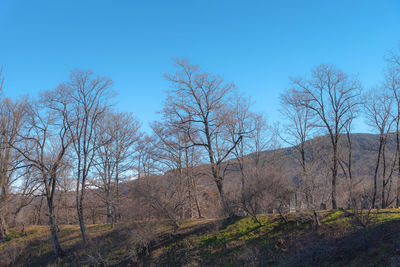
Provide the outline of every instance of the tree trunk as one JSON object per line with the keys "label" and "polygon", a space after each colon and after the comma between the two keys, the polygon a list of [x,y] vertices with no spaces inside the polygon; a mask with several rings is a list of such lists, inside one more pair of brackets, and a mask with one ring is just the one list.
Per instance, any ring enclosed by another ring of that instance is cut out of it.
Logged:
{"label": "tree trunk", "polygon": [[59,243],[57,235],[57,227],[55,222],[54,209],[52,201],[49,199],[48,198],[49,217],[49,223],[51,235],[52,242],[56,258],[62,257],[64,254]]}
{"label": "tree trunk", "polygon": [[193,195],[195,202],[196,207],[198,215],[198,218],[203,218],[201,211],[200,205],[197,194],[197,185],[196,181],[193,181],[193,188],[194,190]]}
{"label": "tree trunk", "polygon": [[355,204],[353,189],[353,185],[352,166],[352,142],[350,134],[350,129],[347,133],[348,149],[348,170],[349,186],[349,202],[352,208]]}
{"label": "tree trunk", "polygon": [[396,199],[396,207],[398,208],[400,205],[400,144],[399,127],[399,120],[397,123],[396,140],[396,149],[398,157],[398,173],[397,182]]}
{"label": "tree trunk", "polygon": [[219,180],[217,177],[216,181],[217,187],[221,200],[222,207],[225,214],[228,213],[229,217],[230,216],[232,215],[230,210],[227,204],[224,193],[223,188],[223,181],[220,177]]}
{"label": "tree trunk", "polygon": [[[7,215],[9,206],[8,199],[8,193],[9,188],[3,184],[0,189],[0,194],[1,192],[0,199],[0,240],[4,240],[8,238],[9,233],[8,232],[8,226],[5,215]],[[5,183],[7,182],[3,180],[6,179],[6,174],[2,171],[0,178],[0,182],[1,181]]]}
{"label": "tree trunk", "polygon": [[88,239],[84,222],[83,205],[82,196],[79,202],[78,200],[77,207],[78,218],[81,232],[82,239],[83,245],[84,246],[86,246],[88,243]]}
{"label": "tree trunk", "polygon": [[112,218],[111,224],[112,222],[112,228],[114,227],[116,222],[117,222],[117,213],[115,205],[112,205],[111,207],[112,211],[112,215],[111,220]]}
{"label": "tree trunk", "polygon": [[92,215],[91,213],[92,217],[91,215],[92,219],[92,224],[96,224],[96,215],[95,208],[92,209]]}
{"label": "tree trunk", "polygon": [[383,143],[383,139],[384,138],[380,137],[380,141],[379,145],[378,154],[376,162],[375,170],[374,175],[374,185],[372,201],[372,208],[375,208],[376,201],[377,189],[377,178],[380,162],[382,147]]}
{"label": "tree trunk", "polygon": [[188,206],[190,207],[188,207],[190,219],[194,218],[193,209],[193,200],[192,193],[193,195],[192,188],[192,183],[190,178],[189,177],[188,186]]}
{"label": "tree trunk", "polygon": [[316,229],[320,226],[320,222],[317,214],[315,210],[313,210],[313,217],[315,229]]}
{"label": "tree trunk", "polygon": [[108,223],[112,223],[113,221],[111,208],[110,197],[110,192],[108,189],[106,192],[106,222]]}
{"label": "tree trunk", "polygon": [[386,155],[385,157],[386,138],[385,138],[382,150],[383,169],[382,178],[382,187],[381,198],[382,196],[381,203],[381,207],[383,210],[386,206],[385,199],[385,192],[387,183],[386,178]]}
{"label": "tree trunk", "polygon": [[337,141],[333,148],[333,159],[332,178],[332,209],[337,209],[336,192],[336,188],[337,172],[338,166],[337,149]]}
{"label": "tree trunk", "polygon": [[0,217],[0,240],[5,240],[7,239],[9,234],[8,231],[7,223],[6,222],[3,214],[1,214]]}
{"label": "tree trunk", "polygon": [[303,182],[305,185],[304,192],[308,211],[313,205],[311,202],[311,197],[309,179],[307,171],[306,163],[305,150],[304,146],[304,142],[302,142],[301,145],[300,150],[301,158],[302,172],[302,176]]}
{"label": "tree trunk", "polygon": [[38,210],[38,217],[37,224],[40,225],[42,224],[41,219],[41,212],[44,198],[42,197],[41,196],[40,204]]}

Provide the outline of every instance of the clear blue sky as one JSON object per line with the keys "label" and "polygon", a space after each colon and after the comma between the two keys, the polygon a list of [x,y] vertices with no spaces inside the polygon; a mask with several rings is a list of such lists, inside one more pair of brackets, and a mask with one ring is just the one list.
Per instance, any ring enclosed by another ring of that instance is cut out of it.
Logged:
{"label": "clear blue sky", "polygon": [[[358,74],[365,87],[370,87],[379,82],[384,65],[383,57],[388,50],[398,46],[400,39],[400,1],[364,1],[333,0],[305,1],[216,1],[188,1],[153,1],[47,0],[1,0],[0,5],[0,66],[3,66],[5,78],[5,94],[14,97],[21,94],[35,95],[40,91],[54,88],[57,84],[67,79],[71,69],[90,69],[99,74],[108,76],[114,80],[114,88],[119,94],[116,100],[121,111],[130,111],[146,124],[156,118],[155,112],[161,109],[165,90],[169,87],[162,74],[173,71],[172,57],[187,58],[193,63],[200,64],[204,70],[223,75],[226,80],[235,82],[241,92],[250,97],[256,102],[255,111],[264,111],[272,122],[280,119],[278,98],[283,89],[288,86],[288,77],[306,74],[312,67],[322,63],[332,63],[347,72]],[[368,130],[359,123],[355,130],[362,131]]]}

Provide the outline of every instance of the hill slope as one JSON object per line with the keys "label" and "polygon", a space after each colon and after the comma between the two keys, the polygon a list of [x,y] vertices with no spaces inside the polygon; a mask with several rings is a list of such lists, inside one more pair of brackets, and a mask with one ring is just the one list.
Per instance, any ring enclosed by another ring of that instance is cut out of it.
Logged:
{"label": "hill slope", "polygon": [[[272,150],[261,152],[260,160],[263,164],[261,178],[268,183],[268,188],[272,190],[283,190],[278,193],[279,197],[288,195],[287,191],[292,193],[287,199],[282,200],[287,204],[296,190],[298,199],[304,208],[306,203],[304,190],[305,186],[301,176],[302,170],[299,162],[300,154],[294,147]],[[323,204],[329,208],[331,203],[330,199],[331,193],[331,146],[329,136],[318,136],[306,142],[306,151],[308,163],[308,172],[313,181],[309,183],[308,187],[313,195],[314,205],[318,208]],[[352,134],[352,175],[354,184],[353,193],[358,194],[360,199],[364,194],[372,192],[373,180],[380,136],[372,134]],[[214,181],[210,173],[210,166],[206,164],[198,167],[198,175],[196,175],[197,193],[203,217],[220,217],[220,202],[218,192]],[[230,159],[224,180],[224,190],[229,199],[235,201],[241,189],[241,181],[240,172],[235,159]],[[342,169],[339,167],[337,186],[338,207],[348,208],[348,181]],[[149,183],[166,191],[170,190],[172,183],[168,179],[164,179],[167,175],[148,179]],[[395,150],[395,135],[390,135],[385,153],[387,157],[387,168],[391,165]],[[397,180],[397,174],[395,169],[392,176],[392,182],[388,184],[387,195],[391,200],[395,199]],[[342,136],[340,154],[341,158],[347,162],[347,149],[346,136]],[[270,209],[276,192],[266,192],[271,197],[260,212],[267,213]],[[137,186],[137,180],[131,180],[121,188],[129,196],[129,191]],[[135,212],[136,217],[140,212],[141,204],[130,204],[128,208],[139,207]],[[378,173],[378,192],[381,186],[382,165]],[[250,187],[253,178],[251,170],[249,172],[248,179]],[[139,199],[133,194],[131,199]],[[378,204],[381,195],[378,193]],[[251,154],[247,157],[252,158]]]}
{"label": "hill slope", "polygon": [[[318,136],[306,142],[306,156],[308,161],[309,173],[313,180],[315,204],[319,207],[320,202],[330,206],[331,182],[331,145],[329,136]],[[352,144],[352,175],[355,186],[354,191],[359,191],[361,195],[363,191],[372,192],[373,180],[379,144],[379,136],[374,134],[360,134],[351,134]],[[299,161],[300,155],[298,151],[293,147],[288,147],[275,150],[265,151],[261,153],[261,161],[265,162],[265,167],[266,175],[270,174],[280,181],[285,180],[293,188],[301,188],[302,181],[301,178],[302,169]],[[346,208],[348,185],[345,174],[339,166],[337,186],[339,207]],[[225,180],[224,188],[228,191],[235,192],[240,184],[240,172],[231,166],[232,171],[228,171]],[[387,168],[386,175],[388,175],[390,166],[395,155],[396,143],[394,134],[390,134],[385,151]],[[202,176],[198,183],[202,192],[211,192],[216,190],[213,180],[209,177]],[[346,136],[342,136],[340,142],[340,158],[344,161],[343,166],[347,163],[348,152]],[[395,169],[392,176],[393,180],[392,186],[387,189],[391,199],[395,198],[395,189],[397,174]],[[382,158],[381,165],[378,172],[378,191],[381,185],[380,181],[382,174]],[[235,160],[231,160],[233,167],[235,164]]]}
{"label": "hill slope", "polygon": [[216,219],[202,219],[188,221],[178,229],[174,231],[161,222],[136,222],[132,224],[119,225],[113,229],[108,225],[90,225],[88,230],[92,239],[91,244],[85,249],[80,247],[79,226],[65,226],[60,229],[61,244],[68,255],[57,262],[53,260],[50,238],[46,226],[34,226],[26,229],[26,235],[21,235],[20,230],[15,229],[10,240],[0,245],[0,266],[130,266],[182,266],[326,266],[330,265],[345,266],[374,266],[379,265],[396,266],[400,259],[400,231],[400,214],[398,209],[373,211],[369,217],[370,225],[365,228],[360,226],[356,217],[348,211],[328,211],[319,213],[321,226],[313,225],[310,215],[306,213],[289,215],[286,222],[280,216],[268,215],[262,216],[263,225],[259,226],[251,218],[237,218],[228,220]]}

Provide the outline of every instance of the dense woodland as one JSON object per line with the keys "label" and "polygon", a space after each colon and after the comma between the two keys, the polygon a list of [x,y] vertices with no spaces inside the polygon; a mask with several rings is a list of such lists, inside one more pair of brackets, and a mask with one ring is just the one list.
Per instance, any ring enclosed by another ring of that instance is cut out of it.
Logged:
{"label": "dense woodland", "polygon": [[[55,256],[62,257],[65,253],[58,240],[59,225],[79,224],[83,248],[91,242],[87,225],[105,223],[113,225],[125,222],[162,220],[177,229],[187,218],[217,218],[248,216],[261,225],[260,214],[275,213],[285,219],[288,212],[309,211],[314,215],[315,224],[319,224],[316,210],[345,209],[357,214],[400,205],[400,49],[384,56],[387,63],[381,83],[372,88],[363,88],[361,80],[330,65],[320,65],[312,69],[306,77],[291,78],[288,88],[280,96],[282,123],[267,122],[264,115],[252,112],[252,101],[241,94],[234,84],[224,81],[221,76],[205,72],[185,59],[175,61],[176,72],[164,75],[170,86],[160,111],[160,120],[151,123],[151,132],[142,131],[139,119],[132,114],[118,111],[115,106],[112,80],[87,71],[72,71],[69,79],[53,90],[45,91],[37,96],[22,96],[17,99],[0,96],[0,240],[7,240],[10,227],[25,227],[29,225],[48,225]],[[373,134],[355,134],[353,130],[354,120],[363,120],[368,123]],[[0,88],[5,86],[6,77],[1,76]]]}

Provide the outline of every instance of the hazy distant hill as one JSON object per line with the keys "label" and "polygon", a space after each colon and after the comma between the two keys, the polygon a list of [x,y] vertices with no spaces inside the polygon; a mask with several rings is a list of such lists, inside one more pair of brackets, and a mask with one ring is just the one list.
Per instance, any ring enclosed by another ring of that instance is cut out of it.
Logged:
{"label": "hazy distant hill", "polygon": [[[331,145],[329,136],[320,136],[307,141],[307,155],[309,162],[311,174],[315,177],[316,202],[330,204],[329,199],[331,187],[331,175],[330,171],[331,163],[330,159],[331,155]],[[374,134],[356,133],[358,134],[351,134],[352,144],[352,167],[353,179],[362,190],[366,190],[372,184],[376,161],[379,142],[379,136]],[[298,160],[300,155],[297,150],[292,147],[266,151],[261,154],[262,161],[265,161],[265,169],[266,175],[276,176],[276,179],[285,180],[285,182],[294,188],[301,183],[301,167]],[[206,217],[211,217],[216,216],[219,203],[217,189],[211,175],[206,175],[209,170],[208,164],[198,167],[204,174],[198,178],[198,192],[200,201]],[[240,177],[238,169],[235,165],[235,159],[230,160],[231,165],[226,173],[224,187],[227,192],[239,192],[240,184]],[[341,169],[339,169],[338,180],[338,192],[339,204],[347,189],[346,179]],[[388,160],[387,164],[389,165],[393,158],[396,146],[395,135],[393,134],[389,136],[386,152]],[[340,152],[343,160],[347,161],[347,141],[346,136],[342,136]],[[164,184],[167,186],[167,181],[163,181],[162,176],[158,176],[151,183]],[[394,174],[394,180],[398,177]],[[343,200],[341,205],[344,206]],[[134,187],[135,182],[132,182]]]}
{"label": "hazy distant hill", "polygon": [[[379,135],[362,133],[357,133],[355,134],[351,134],[352,146],[352,155],[353,175],[354,177],[365,176],[370,176],[372,177],[375,167],[379,144]],[[306,142],[306,148],[309,161],[314,161],[317,165],[324,164],[330,167],[331,143],[329,136],[318,136]],[[299,164],[297,160],[300,156],[298,151],[293,147],[263,152],[263,156],[267,161],[273,161],[269,164],[279,164],[285,169],[292,169],[293,172],[300,171]],[[394,156],[396,145],[395,135],[391,134],[388,139],[386,149],[386,157],[391,160]],[[346,136],[341,136],[340,144],[341,146],[340,150],[341,158],[346,161],[348,157],[348,148]]]}
{"label": "hazy distant hill", "polygon": [[[379,135],[362,133],[351,134],[352,146],[352,171],[353,179],[358,182],[358,186],[365,188],[372,184],[379,144]],[[307,154],[311,167],[311,171],[320,187],[320,194],[329,194],[331,187],[330,173],[331,163],[330,159],[331,155],[331,145],[329,136],[319,136],[307,141],[306,145],[307,149]],[[300,156],[298,151],[293,147],[288,147],[275,150],[264,151],[261,156],[266,165],[266,171],[278,175],[283,179],[290,181],[294,184],[300,183],[301,168],[298,160]],[[225,188],[228,190],[234,190],[240,183],[238,171],[231,171],[226,175],[225,182]],[[390,165],[395,155],[396,143],[395,134],[391,134],[388,139],[386,149],[387,165]],[[200,188],[205,192],[216,191],[213,180],[209,177],[202,177],[199,182]],[[340,150],[341,158],[347,162],[348,155],[347,136],[341,136],[341,146]],[[345,177],[343,172],[339,167],[338,182],[338,195],[342,194],[341,190],[346,190]],[[396,180],[397,175],[394,175],[394,180]]]}

